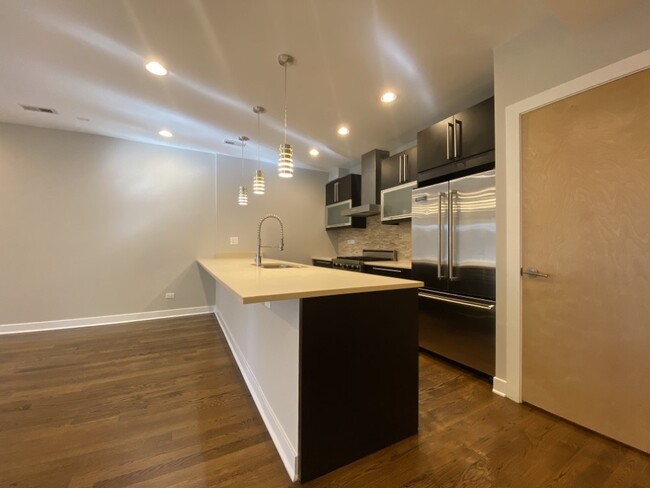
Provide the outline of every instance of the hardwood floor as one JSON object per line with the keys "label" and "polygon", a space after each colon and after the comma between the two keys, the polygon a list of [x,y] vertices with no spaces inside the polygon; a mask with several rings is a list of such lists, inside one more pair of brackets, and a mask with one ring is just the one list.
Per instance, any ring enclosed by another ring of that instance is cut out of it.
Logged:
{"label": "hardwood floor", "polygon": [[[260,487],[271,488],[292,486],[213,316],[205,316],[0,337],[0,487]],[[304,485],[310,488],[333,487],[590,487],[650,487],[650,457],[526,405],[519,405],[492,394],[490,385],[429,356],[420,355],[420,434]]]}

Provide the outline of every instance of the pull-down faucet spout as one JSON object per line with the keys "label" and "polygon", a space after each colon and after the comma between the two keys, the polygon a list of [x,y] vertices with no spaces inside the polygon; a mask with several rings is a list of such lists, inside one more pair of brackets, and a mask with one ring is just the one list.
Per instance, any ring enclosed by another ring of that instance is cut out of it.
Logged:
{"label": "pull-down faucet spout", "polygon": [[262,246],[261,239],[261,235],[262,225],[264,221],[270,218],[276,219],[279,223],[281,232],[280,242],[278,247],[281,252],[284,248],[284,233],[283,224],[280,218],[277,215],[271,214],[264,217],[259,221],[257,235],[257,250],[255,258],[255,266],[262,266],[262,259],[261,250],[263,247],[268,248],[276,246]]}

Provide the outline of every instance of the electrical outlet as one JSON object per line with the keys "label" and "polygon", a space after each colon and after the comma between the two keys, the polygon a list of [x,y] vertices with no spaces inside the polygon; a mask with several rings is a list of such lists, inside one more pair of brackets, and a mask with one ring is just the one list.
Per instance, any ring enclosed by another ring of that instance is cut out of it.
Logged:
{"label": "electrical outlet", "polygon": [[355,244],[356,241],[353,239],[348,239],[347,242],[347,244]]}
{"label": "electrical outlet", "polygon": [[165,294],[165,298],[168,299],[174,299],[175,297],[175,293],[173,292],[168,292]]}
{"label": "electrical outlet", "polygon": [[238,237],[230,237],[230,245],[238,245]]}

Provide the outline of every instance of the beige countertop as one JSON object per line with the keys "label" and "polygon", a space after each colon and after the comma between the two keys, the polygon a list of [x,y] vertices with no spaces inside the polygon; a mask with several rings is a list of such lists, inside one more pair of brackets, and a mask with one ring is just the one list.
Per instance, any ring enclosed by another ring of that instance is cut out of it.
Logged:
{"label": "beige countertop", "polygon": [[[265,269],[253,266],[251,258],[214,258],[198,259],[198,263],[211,275],[237,295],[243,304],[345,294],[415,288],[425,286],[423,282],[381,276],[349,271],[304,265],[297,268]],[[278,263],[283,261],[264,259],[266,263]]]}
{"label": "beige countertop", "polygon": [[363,263],[369,265],[380,266],[388,268],[393,268],[410,269],[412,268],[412,264],[410,260],[398,260],[396,261],[370,261]]}
{"label": "beige countertop", "polygon": [[315,256],[317,257],[312,257],[313,260],[332,261],[335,258],[333,257]]}

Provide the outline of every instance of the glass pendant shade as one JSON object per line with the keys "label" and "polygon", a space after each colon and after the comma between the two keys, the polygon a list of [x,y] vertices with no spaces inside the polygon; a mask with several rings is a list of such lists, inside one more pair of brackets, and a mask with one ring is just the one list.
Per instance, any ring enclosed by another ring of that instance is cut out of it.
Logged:
{"label": "glass pendant shade", "polygon": [[239,186],[238,199],[238,204],[243,206],[248,205],[248,192],[246,187],[244,186]]}
{"label": "glass pendant shade", "polygon": [[278,176],[285,178],[289,178],[293,177],[294,168],[292,154],[293,156],[293,152],[291,144],[284,143],[280,145],[279,149],[278,166]]}
{"label": "glass pendant shade", "polygon": [[263,195],[265,192],[265,185],[264,172],[261,170],[256,170],[253,182],[253,193],[259,195]]}

